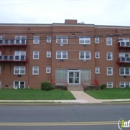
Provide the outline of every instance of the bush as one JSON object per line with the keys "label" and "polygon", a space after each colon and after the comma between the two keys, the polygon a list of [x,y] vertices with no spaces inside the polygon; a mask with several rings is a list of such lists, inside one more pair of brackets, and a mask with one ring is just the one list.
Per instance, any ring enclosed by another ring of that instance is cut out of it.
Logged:
{"label": "bush", "polygon": [[105,89],[106,88],[106,84],[102,84],[100,87],[100,89]]}
{"label": "bush", "polygon": [[50,82],[42,82],[41,85],[41,90],[50,90],[54,88],[52,87]]}

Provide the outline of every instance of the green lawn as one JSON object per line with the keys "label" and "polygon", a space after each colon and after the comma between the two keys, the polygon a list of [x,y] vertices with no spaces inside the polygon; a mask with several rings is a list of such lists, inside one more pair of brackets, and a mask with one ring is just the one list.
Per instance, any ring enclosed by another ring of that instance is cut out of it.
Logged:
{"label": "green lawn", "polygon": [[116,89],[111,89],[97,90],[85,90],[86,93],[97,99],[125,99],[130,98],[130,88],[116,88],[118,89],[114,88]]}
{"label": "green lawn", "polygon": [[70,100],[75,99],[72,94],[68,91],[62,90],[53,90],[47,91],[28,89],[21,89],[17,90],[11,89],[1,89],[0,92],[0,100]]}

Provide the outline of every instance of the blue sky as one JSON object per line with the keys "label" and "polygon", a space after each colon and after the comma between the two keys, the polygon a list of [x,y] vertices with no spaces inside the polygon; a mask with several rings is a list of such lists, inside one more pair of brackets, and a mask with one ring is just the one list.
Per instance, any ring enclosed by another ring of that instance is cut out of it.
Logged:
{"label": "blue sky", "polygon": [[77,19],[79,23],[80,22],[83,22],[87,24],[106,25],[117,25],[130,26],[130,0],[21,0],[0,0],[0,23],[43,23],[41,24],[48,23],[64,23],[65,19]]}

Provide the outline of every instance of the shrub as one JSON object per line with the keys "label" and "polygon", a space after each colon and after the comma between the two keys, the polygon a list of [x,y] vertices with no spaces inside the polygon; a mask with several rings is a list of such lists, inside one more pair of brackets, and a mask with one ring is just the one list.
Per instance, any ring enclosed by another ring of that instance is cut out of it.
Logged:
{"label": "shrub", "polygon": [[100,87],[100,89],[105,89],[106,88],[106,84],[102,84]]}
{"label": "shrub", "polygon": [[50,82],[42,82],[41,85],[41,90],[50,90],[54,88],[52,87]]}

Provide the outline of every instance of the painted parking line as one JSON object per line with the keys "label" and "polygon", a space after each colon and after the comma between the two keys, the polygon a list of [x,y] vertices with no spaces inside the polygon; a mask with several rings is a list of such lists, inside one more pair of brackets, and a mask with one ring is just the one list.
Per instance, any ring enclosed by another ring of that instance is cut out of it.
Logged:
{"label": "painted parking line", "polygon": [[29,126],[90,126],[93,125],[91,126],[96,125],[117,125],[118,123],[118,121],[101,121],[99,122],[0,122],[0,126],[26,126],[24,127]]}

